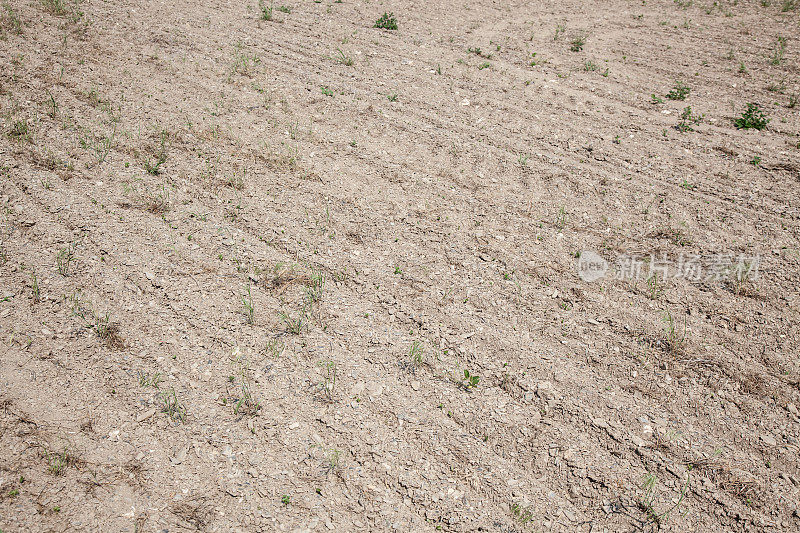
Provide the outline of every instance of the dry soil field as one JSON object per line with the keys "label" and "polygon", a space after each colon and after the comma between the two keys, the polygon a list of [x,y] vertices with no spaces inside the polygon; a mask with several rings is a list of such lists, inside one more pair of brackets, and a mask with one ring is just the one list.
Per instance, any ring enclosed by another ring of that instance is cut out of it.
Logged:
{"label": "dry soil field", "polygon": [[[254,1],[6,0],[0,9],[0,531],[531,531],[798,531],[800,527],[800,292],[800,24],[800,2],[788,0],[433,1]],[[599,280],[583,269],[610,265]]]}

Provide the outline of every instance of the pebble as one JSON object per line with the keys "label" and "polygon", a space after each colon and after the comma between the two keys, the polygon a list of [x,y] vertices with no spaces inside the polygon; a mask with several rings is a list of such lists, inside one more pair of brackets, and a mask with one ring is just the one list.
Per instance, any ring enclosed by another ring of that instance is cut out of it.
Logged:
{"label": "pebble", "polygon": [[776,446],[777,444],[775,437],[770,434],[766,433],[765,433],[761,435],[761,439],[766,445],[771,446]]}
{"label": "pebble", "polygon": [[555,392],[552,383],[549,381],[542,381],[537,384],[536,393],[541,399],[547,400],[555,398]]}
{"label": "pebble", "polygon": [[142,412],[137,415],[136,421],[140,423],[150,418],[156,413],[156,409],[155,408],[151,408]]}
{"label": "pebble", "polygon": [[373,397],[380,396],[383,391],[383,387],[379,382],[371,381],[366,384],[366,389],[369,395]]}

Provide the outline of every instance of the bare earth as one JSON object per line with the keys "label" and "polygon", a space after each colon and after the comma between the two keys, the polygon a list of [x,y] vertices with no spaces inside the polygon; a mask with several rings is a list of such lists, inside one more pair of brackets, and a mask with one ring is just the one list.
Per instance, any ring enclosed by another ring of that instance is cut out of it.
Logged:
{"label": "bare earth", "polygon": [[[264,15],[256,2],[9,0],[0,10],[0,531],[677,531],[800,531],[800,314],[800,102],[800,4],[787,0],[370,2],[288,1]],[[575,257],[591,249],[613,264],[620,254],[759,257],[757,277],[694,280],[672,276],[634,280],[609,275],[591,283],[578,276]],[[764,130],[736,128],[733,123],[752,101],[771,119]],[[397,30],[373,27],[383,12],[395,13]],[[700,121],[676,128],[687,105]],[[690,89],[683,100],[666,97],[679,82]]]}

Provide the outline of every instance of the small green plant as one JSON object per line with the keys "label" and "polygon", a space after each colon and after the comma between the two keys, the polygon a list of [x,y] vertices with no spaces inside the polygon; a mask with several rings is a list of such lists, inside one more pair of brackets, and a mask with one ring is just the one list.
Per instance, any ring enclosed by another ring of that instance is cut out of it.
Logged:
{"label": "small green plant", "polygon": [[167,149],[166,145],[168,138],[168,133],[163,129],[160,134],[160,142],[159,147],[155,155],[155,158],[152,163],[149,159],[144,159],[143,164],[144,168],[148,174],[157,175],[161,173],[161,167],[167,160]]}
{"label": "small green plant", "polygon": [[240,172],[236,169],[232,171],[230,176],[224,181],[227,186],[237,190],[243,190],[245,186],[245,179],[247,171],[248,170],[244,169]]}
{"label": "small green plant", "polygon": [[295,335],[299,335],[303,330],[307,328],[305,308],[305,304],[303,309],[296,317],[292,317],[288,312],[282,312],[278,315],[286,327],[286,331]]}
{"label": "small green plant", "polygon": [[51,14],[58,16],[66,15],[68,11],[66,4],[64,0],[41,0],[41,3],[44,9]]}
{"label": "small green plant", "polygon": [[261,20],[266,21],[272,21],[273,17],[273,8],[272,4],[268,5],[262,0],[259,3],[260,14]]}
{"label": "small green plant", "polygon": [[564,23],[559,23],[561,24],[557,24],[554,34],[553,40],[558,41],[561,36],[566,32],[566,24]]}
{"label": "small green plant", "polygon": [[324,465],[324,469],[326,473],[334,472],[338,469],[340,465],[342,452],[335,448],[327,448],[323,447],[322,449],[325,454],[326,458],[326,464]]}
{"label": "small green plant", "polygon": [[756,167],[759,167],[761,163],[761,157],[759,156],[754,156],[750,163],[751,164]]}
{"label": "small green plant", "polygon": [[700,115],[693,113],[691,106],[686,106],[680,116],[678,124],[676,126],[677,130],[682,133],[694,131],[693,125],[701,123],[704,119],[704,115]]}
{"label": "small green plant", "polygon": [[590,60],[586,60],[584,63],[584,71],[590,72],[597,71],[598,67],[594,62]]}
{"label": "small green plant", "polygon": [[658,300],[663,293],[663,285],[659,281],[657,273],[655,273],[648,278],[646,283],[647,287],[647,297],[652,300]]}
{"label": "small green plant", "polygon": [[30,275],[31,281],[31,285],[33,301],[34,303],[38,303],[40,300],[40,293],[39,280],[37,274],[33,270]]}
{"label": "small green plant", "polygon": [[491,64],[489,61],[485,61],[478,65],[478,69],[481,70],[492,67],[491,66]]}
{"label": "small green plant", "polygon": [[747,103],[747,109],[742,114],[742,115],[734,120],[734,124],[737,129],[749,129],[764,130],[771,119],[766,116],[757,103]]}
{"label": "small green plant", "polygon": [[283,13],[289,14],[291,13],[291,9],[290,7],[285,5],[282,5],[275,9]]}
{"label": "small green plant", "polygon": [[752,282],[755,272],[753,262],[741,261],[734,267],[733,275],[733,279],[731,283],[733,290],[737,296],[754,292],[752,288]]}
{"label": "small green plant", "polygon": [[787,12],[796,9],[800,3],[798,0],[783,0],[781,7],[781,12]]}
{"label": "small green plant", "polygon": [[394,92],[387,95],[387,99],[391,102],[396,102],[398,97],[398,93]]}
{"label": "small green plant", "polygon": [[519,521],[520,523],[524,525],[534,520],[534,516],[530,509],[524,507],[517,503],[513,503],[510,508],[512,514],[515,520]]}
{"label": "small green plant", "polygon": [[771,65],[779,65],[782,61],[785,53],[787,40],[782,36],[778,36],[776,46],[770,61]]}
{"label": "small green plant", "polygon": [[70,266],[75,257],[75,244],[70,244],[66,247],[61,249],[57,255],[57,267],[60,274],[65,277],[69,275]]}
{"label": "small green plant", "polygon": [[556,226],[561,232],[566,227],[568,216],[564,206],[561,206],[557,215],[556,222]]}
{"label": "small green plant", "polygon": [[664,317],[665,327],[665,336],[663,342],[664,345],[672,355],[683,353],[685,350],[687,342],[687,329],[686,318],[684,321],[683,330],[681,331],[670,312],[667,310]]}
{"label": "small green plant", "polygon": [[248,285],[245,292],[241,296],[241,300],[244,311],[246,318],[247,324],[254,325],[254,304],[250,285]]}
{"label": "small green plant", "polygon": [[797,106],[798,100],[800,97],[800,95],[796,94],[794,94],[789,96],[789,100],[787,106],[787,107],[791,109],[796,107]]}
{"label": "small green plant", "polygon": [[326,86],[322,86],[321,89],[322,94],[329,97],[333,97],[334,96],[334,92],[330,88]]}
{"label": "small green plant", "polygon": [[28,123],[26,119],[21,119],[13,122],[12,126],[8,133],[9,137],[22,141],[30,141],[30,129]]}
{"label": "small green plant", "polygon": [[665,96],[667,98],[671,100],[685,100],[689,96],[691,89],[680,81],[676,81],[676,83],[673,87]]}
{"label": "small green plant", "polygon": [[415,368],[421,366],[424,362],[424,347],[420,342],[415,340],[412,343],[410,350],[410,362],[411,368]]}
{"label": "small green plant", "polygon": [[665,101],[663,99],[659,97],[654,94],[651,94],[651,103],[656,104],[661,104]]}
{"label": "small green plant", "polygon": [[464,369],[464,377],[462,381],[462,385],[467,389],[476,388],[480,380],[480,376],[471,374],[467,369]]}
{"label": "small green plant", "polygon": [[[234,404],[234,414],[257,415],[261,407],[260,403],[254,397],[252,392],[251,377],[251,372],[249,364],[237,346],[233,353],[234,359],[233,364],[236,366],[240,384],[240,396]],[[229,380],[232,382],[236,380],[235,376],[230,376]]]}
{"label": "small green plant", "polygon": [[322,369],[322,382],[319,384],[321,389],[329,401],[333,400],[333,397],[337,382],[337,366],[335,362],[330,360],[324,360],[319,363],[319,365]]}
{"label": "small green plant", "polygon": [[654,474],[650,473],[646,475],[642,486],[643,494],[638,503],[639,507],[647,516],[650,521],[660,527],[668,522],[670,514],[680,507],[686,496],[691,479],[691,473],[693,469],[693,465],[689,464],[687,467],[687,475],[685,483],[682,487],[678,498],[673,500],[673,505],[666,510],[660,513],[656,512],[654,505],[657,494],[658,480]]}
{"label": "small green plant", "polygon": [[139,371],[139,382],[141,387],[148,388],[152,388],[159,389],[162,378],[162,374],[159,372],[155,372],[152,374]]}
{"label": "small green plant", "polygon": [[170,208],[170,191],[163,185],[154,192],[149,190],[142,195],[142,200],[147,211],[154,214],[164,215]]}
{"label": "small green plant", "polygon": [[322,272],[312,269],[306,290],[306,296],[310,302],[318,302],[322,297],[325,280],[325,276]]}
{"label": "small green plant", "polygon": [[586,41],[586,37],[584,34],[580,34],[573,38],[570,44],[570,50],[573,52],[578,52],[582,51]]}
{"label": "small green plant", "polygon": [[108,345],[114,347],[122,347],[124,343],[118,332],[118,325],[111,322],[109,313],[101,314],[92,309],[90,312],[91,320],[90,326],[98,337]]}
{"label": "small green plant", "polygon": [[286,494],[284,494],[281,498],[281,502],[282,504],[287,506],[291,503],[290,496]]}
{"label": "small green plant", "polygon": [[281,356],[285,348],[285,344],[278,339],[270,339],[262,351],[262,353],[270,355],[275,359]]}
{"label": "small green plant", "polygon": [[170,388],[169,391],[164,391],[161,393],[162,407],[162,412],[168,415],[172,421],[177,420],[184,422],[186,417],[186,409],[179,401],[175,392],[174,388]]}
{"label": "small green plant", "polygon": [[67,467],[76,462],[76,460],[66,447],[60,453],[56,452],[51,452],[45,449],[45,458],[48,465],[48,473],[55,476],[59,476],[64,474]]}
{"label": "small green plant", "polygon": [[347,55],[339,48],[337,48],[337,55],[332,58],[341,64],[347,66],[351,66],[355,63],[352,57]]}
{"label": "small green plant", "polygon": [[382,16],[375,22],[374,27],[377,28],[389,30],[397,30],[398,28],[397,22],[392,12],[384,12]]}
{"label": "small green plant", "polygon": [[21,20],[16,13],[8,3],[4,3],[3,7],[5,11],[5,16],[4,20],[5,24],[9,27],[11,32],[20,35],[23,33],[22,24]]}

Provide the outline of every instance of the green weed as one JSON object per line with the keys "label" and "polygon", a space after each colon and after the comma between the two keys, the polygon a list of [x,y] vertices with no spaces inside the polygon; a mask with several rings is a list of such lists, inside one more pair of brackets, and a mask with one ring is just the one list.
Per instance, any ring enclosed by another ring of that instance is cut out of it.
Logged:
{"label": "green weed", "polygon": [[573,52],[578,52],[582,51],[586,41],[586,37],[584,34],[580,34],[573,38],[570,44],[570,50]]}
{"label": "green weed", "polygon": [[477,375],[471,374],[468,370],[464,369],[464,377],[462,381],[462,385],[467,389],[476,388],[481,378]]}
{"label": "green weed", "polygon": [[374,27],[377,28],[389,30],[397,30],[398,28],[397,22],[392,12],[384,12],[384,14],[375,22]]}
{"label": "green weed", "polygon": [[757,103],[747,103],[747,109],[742,114],[742,115],[734,120],[734,124],[737,129],[749,129],[764,130],[771,119],[766,116]]}
{"label": "green weed", "polygon": [[689,95],[691,91],[690,87],[684,84],[680,81],[676,81],[676,83],[670,91],[665,95],[667,99],[674,100],[685,100]]}
{"label": "green weed", "polygon": [[691,106],[686,106],[680,116],[678,124],[677,123],[676,128],[680,133],[694,131],[692,126],[700,123],[704,120],[704,115],[700,115],[693,113]]}
{"label": "green weed", "polygon": [[174,388],[170,388],[170,390],[161,393],[162,407],[162,412],[168,415],[172,421],[177,420],[184,423],[187,413],[185,407],[180,403],[175,392]]}

